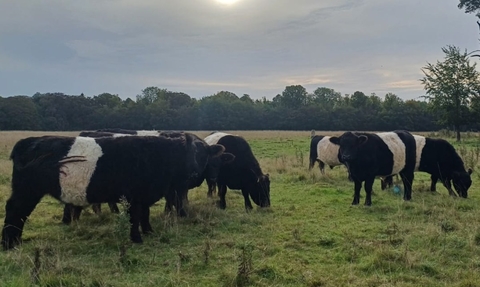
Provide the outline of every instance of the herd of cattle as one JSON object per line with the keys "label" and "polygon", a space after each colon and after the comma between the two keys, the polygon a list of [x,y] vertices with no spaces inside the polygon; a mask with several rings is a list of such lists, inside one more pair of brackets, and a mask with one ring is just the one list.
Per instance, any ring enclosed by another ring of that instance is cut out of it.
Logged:
{"label": "herd of cattle", "polygon": [[436,191],[436,181],[440,180],[452,196],[457,196],[452,188],[452,183],[459,196],[467,198],[469,189],[472,183],[471,177],[472,169],[466,169],[462,160],[452,145],[444,139],[430,138],[412,134],[407,131],[398,130],[391,132],[374,133],[356,132],[345,132],[339,137],[315,136],[313,131],[310,148],[310,170],[318,160],[322,174],[326,163],[331,168],[342,164],[347,167],[349,180],[354,181],[354,194],[353,205],[359,205],[361,187],[363,181],[366,194],[365,205],[371,205],[371,194],[375,177],[380,177],[382,181],[382,190],[393,184],[392,176],[400,174],[404,188],[404,200],[410,200],[414,173],[419,170],[431,174],[431,191]]}
{"label": "herd of cattle", "polygon": [[[78,137],[46,136],[25,138],[15,144],[10,157],[13,162],[12,183],[12,193],[6,204],[6,212],[1,241],[4,251],[20,243],[25,221],[43,197],[48,194],[65,204],[62,221],[67,224],[78,219],[84,206],[92,205],[95,212],[100,212],[100,203],[108,203],[112,212],[118,212],[117,202],[123,197],[127,202],[131,226],[130,235],[132,242],[142,243],[141,231],[145,234],[153,232],[149,219],[151,205],[165,197],[165,211],[171,211],[174,207],[178,216],[187,216],[185,204],[188,204],[188,190],[199,186],[206,180],[208,187],[208,196],[212,197],[217,188],[219,199],[217,203],[219,208],[226,209],[225,195],[228,188],[241,190],[247,211],[253,208],[250,198],[259,207],[270,207],[270,176],[263,172],[248,143],[243,137],[215,131],[204,139],[187,132],[136,131],[117,129],[101,129],[103,130],[81,132]],[[451,186],[451,180],[459,195],[466,199],[471,182],[471,169],[466,170],[462,160],[451,144],[444,140],[413,135],[406,131],[379,133],[346,132],[339,137],[318,136],[312,135],[310,150],[310,170],[318,160],[322,174],[326,163],[331,167],[345,165],[348,171],[348,179],[355,182],[354,205],[359,204],[361,185],[365,181],[366,205],[371,205],[371,192],[375,177],[382,178],[382,190],[393,183],[392,176],[397,174],[401,176],[404,186],[404,200],[411,200],[411,189],[415,171],[423,171],[431,174],[431,189],[435,190],[436,182],[440,179],[451,195],[455,195]]]}

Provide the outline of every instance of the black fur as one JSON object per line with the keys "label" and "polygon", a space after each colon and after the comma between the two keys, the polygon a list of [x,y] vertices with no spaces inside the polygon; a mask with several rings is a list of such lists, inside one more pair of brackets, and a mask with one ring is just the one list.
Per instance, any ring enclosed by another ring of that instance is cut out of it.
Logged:
{"label": "black fur", "polygon": [[[203,173],[194,175],[188,179],[188,189],[192,189],[201,185],[206,177],[216,179],[218,172],[219,166],[224,163],[227,163],[233,160],[234,156],[228,153],[224,153],[219,156],[212,154],[211,148],[200,138],[194,134],[180,131],[163,131],[158,133],[160,137],[175,138],[184,136],[185,134],[192,138],[197,148],[197,162],[201,162],[206,163],[206,167],[202,167]],[[113,137],[116,133],[109,131],[114,131],[120,133],[132,135],[137,134],[137,131],[121,129],[105,129],[98,132],[91,132],[85,131],[80,133],[80,136],[85,136],[97,138],[100,137]],[[80,207],[75,207],[69,204],[67,204],[64,209],[64,213],[62,221],[67,224],[73,219],[74,221],[79,219],[82,208]],[[175,201],[182,200],[184,204],[188,202],[188,198],[187,193],[185,193],[183,199],[166,197],[165,211],[170,212],[175,205]],[[118,213],[118,208],[115,202],[109,202],[110,211]],[[92,207],[97,214],[101,209],[101,204],[93,204]],[[168,195],[175,195],[175,191],[173,189]]]}
{"label": "black fur", "polygon": [[[386,144],[377,134],[371,133],[359,133],[345,132],[342,136],[330,138],[330,141],[340,145],[340,152],[342,159],[349,171],[350,176],[355,183],[353,205],[359,204],[360,193],[362,182],[365,182],[365,188],[366,194],[365,205],[371,205],[371,197],[372,187],[376,176],[387,176],[392,175],[393,159],[393,155]],[[414,137],[408,131],[395,131],[405,145],[405,166],[400,172],[401,177],[404,184],[404,200],[411,200],[411,189],[414,177],[414,173],[416,154],[416,146]]]}
{"label": "black fur", "polygon": [[311,138],[310,147],[310,153],[309,170],[311,170],[314,166],[316,161],[317,162],[319,163],[319,167],[322,174],[324,173],[324,163],[319,160],[318,159],[318,152],[317,148],[319,141],[323,139],[324,136],[318,135],[316,135]]}
{"label": "black fur", "polygon": [[241,190],[244,198],[245,206],[246,210],[252,209],[253,207],[250,201],[249,197],[258,205],[262,207],[266,207],[270,206],[270,182],[269,175],[263,173],[258,162],[253,154],[249,145],[243,137],[231,135],[227,135],[219,139],[218,144],[225,146],[225,153],[231,153],[236,157],[231,163],[221,165],[217,180],[215,181],[207,177],[207,182],[210,194],[215,188],[215,183],[218,188],[218,194],[220,198],[218,204],[220,208],[225,209],[226,205],[225,196],[228,188]]}
{"label": "black fur", "polygon": [[419,169],[419,171],[423,171],[431,174],[431,191],[436,191],[436,183],[439,179],[447,189],[450,195],[455,196],[455,194],[452,189],[452,183],[459,196],[466,198],[468,197],[468,190],[472,183],[471,176],[472,170],[470,169],[466,170],[463,161],[454,148],[449,142],[443,139],[426,138],[426,142],[422,152]]}
{"label": "black fur", "polygon": [[[425,137],[425,145],[422,150],[420,164],[417,170],[429,173],[431,176],[431,182],[430,191],[436,191],[436,184],[439,179],[447,189],[452,197],[456,195],[452,188],[452,183],[459,196],[466,198],[468,197],[468,190],[472,183],[471,177],[472,169],[466,170],[463,161],[454,148],[447,140],[431,138]],[[392,176],[387,176],[382,182],[382,189],[393,186]]]}
{"label": "black fur", "polygon": [[[187,191],[187,182],[192,176],[203,173],[202,167],[207,163],[197,162],[196,152],[197,148],[193,137],[186,135],[176,138],[154,137],[126,137],[112,138],[106,137],[94,139],[102,148],[103,155],[98,159],[96,167],[86,191],[87,203],[116,202],[124,195],[130,206],[129,210],[131,226],[130,234],[132,241],[138,243],[143,242],[138,229],[140,224],[144,233],[148,233],[152,231],[149,221],[149,207],[161,198],[165,196],[172,198],[182,198]],[[24,222],[44,195],[49,194],[60,201],[61,189],[59,179],[60,168],[63,164],[62,160],[67,154],[75,139],[74,137],[58,137],[46,136],[28,138],[21,140],[14,146],[11,156],[13,162],[12,185],[12,193],[6,204],[6,213],[1,242],[4,249],[9,249],[21,241]],[[178,211],[184,212],[182,201],[174,201]],[[217,152],[220,146],[215,146],[211,150]],[[81,158],[72,158],[71,161],[81,161]],[[175,195],[170,194],[170,190],[175,190]]]}

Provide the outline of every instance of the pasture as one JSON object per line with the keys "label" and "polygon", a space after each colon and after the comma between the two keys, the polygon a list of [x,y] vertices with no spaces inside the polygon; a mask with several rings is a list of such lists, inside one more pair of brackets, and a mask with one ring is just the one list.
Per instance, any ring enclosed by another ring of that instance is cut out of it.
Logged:
{"label": "pasture", "polygon": [[[406,202],[391,190],[381,191],[379,179],[375,181],[372,207],[363,207],[364,189],[360,205],[352,208],[353,184],[347,180],[347,172],[344,167],[326,168],[326,175],[321,175],[317,165],[309,172],[308,163],[310,131],[232,131],[247,138],[264,172],[271,175],[271,208],[263,210],[256,207],[249,213],[245,213],[243,197],[239,191],[227,190],[227,210],[216,209],[214,199],[208,199],[206,183],[189,192],[189,214],[187,219],[164,213],[164,198],[151,208],[151,222],[155,233],[144,237],[142,246],[129,243],[128,218],[123,214],[111,214],[106,204],[102,205],[102,215],[95,215],[90,207],[85,209],[79,222],[66,226],[61,223],[63,205],[53,198],[45,197],[38,205],[25,225],[23,236],[24,244],[13,251],[0,252],[0,286],[290,286],[480,286],[480,136],[476,134],[465,134],[462,144],[453,143],[467,166],[474,168],[473,182],[468,199],[450,197],[446,189],[438,182],[436,194],[429,191],[430,179],[428,174],[417,171],[413,185],[412,202]],[[11,165],[9,154],[16,141],[27,136],[50,134],[77,135],[79,132],[0,132],[0,219],[2,223],[5,216],[5,203],[10,194]],[[316,134],[338,135],[342,132],[320,132]],[[204,139],[209,132],[193,132]]]}

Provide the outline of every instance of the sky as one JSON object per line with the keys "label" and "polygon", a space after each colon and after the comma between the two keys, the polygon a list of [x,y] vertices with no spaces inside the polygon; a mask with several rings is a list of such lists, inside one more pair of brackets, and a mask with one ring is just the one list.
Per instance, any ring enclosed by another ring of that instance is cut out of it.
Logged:
{"label": "sky", "polygon": [[444,58],[442,47],[453,45],[469,52],[480,48],[480,31],[474,14],[468,14],[457,8],[458,0],[243,0],[228,4],[213,0],[96,0],[66,1],[62,0],[22,1],[0,0],[0,96],[27,95],[50,92],[91,96],[106,92],[133,99],[145,88],[151,86],[187,94],[197,99],[223,91],[229,91],[241,96],[248,93],[254,99],[265,97],[270,100],[290,85],[303,85],[310,93],[319,87],[328,87],[344,94],[353,94],[356,90],[382,97],[390,91],[403,99],[415,99],[425,94],[419,79],[423,76],[421,68]]}

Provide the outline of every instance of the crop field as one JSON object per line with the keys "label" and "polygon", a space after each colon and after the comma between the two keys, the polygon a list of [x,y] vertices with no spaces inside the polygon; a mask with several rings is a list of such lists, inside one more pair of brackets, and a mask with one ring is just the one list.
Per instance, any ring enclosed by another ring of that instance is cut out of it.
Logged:
{"label": "crop field", "polygon": [[[427,136],[441,136],[452,142],[468,167],[474,168],[468,199],[449,196],[446,188],[439,182],[435,193],[429,192],[430,176],[419,171],[415,175],[411,202],[404,202],[401,194],[394,193],[392,189],[381,191],[379,179],[375,181],[371,207],[362,206],[365,194],[362,188],[360,205],[352,208],[353,184],[347,180],[347,170],[342,166],[325,169],[326,174],[321,176],[317,163],[312,171],[308,171],[310,131],[232,131],[247,138],[264,172],[271,175],[271,208],[265,209],[255,208],[247,213],[244,208],[244,202],[240,191],[227,190],[227,209],[221,210],[215,206],[216,198],[207,198],[207,183],[189,192],[188,216],[182,219],[164,212],[164,198],[151,207],[151,222],[155,233],[143,237],[144,244],[131,244],[129,240],[129,223],[125,213],[112,214],[106,204],[102,205],[102,214],[96,215],[90,207],[84,210],[79,221],[68,226],[61,223],[63,204],[48,196],[43,198],[25,224],[22,245],[11,251],[0,251],[0,286],[358,286],[480,286],[480,134],[462,134],[463,141],[458,145],[450,135],[443,133],[422,133]],[[10,197],[11,164],[9,154],[14,144],[21,138],[50,134],[77,136],[78,132],[0,132],[0,218],[2,226],[5,215],[5,202]],[[315,134],[338,135],[343,132],[320,132]],[[203,138],[210,132],[193,132]]]}

